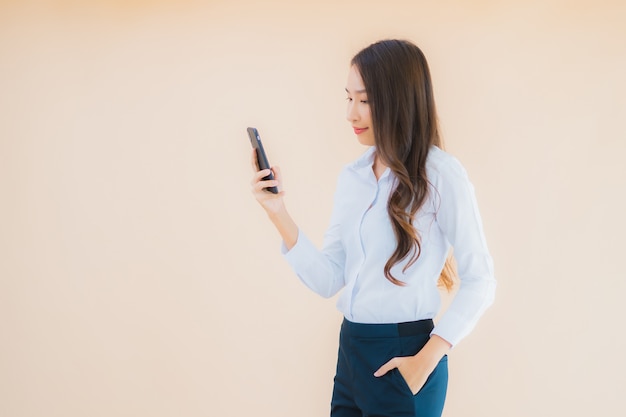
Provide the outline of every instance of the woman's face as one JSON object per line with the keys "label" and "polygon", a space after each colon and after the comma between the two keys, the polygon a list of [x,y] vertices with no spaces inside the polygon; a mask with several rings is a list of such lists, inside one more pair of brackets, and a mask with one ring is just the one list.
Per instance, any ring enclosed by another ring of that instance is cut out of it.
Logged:
{"label": "woman's face", "polygon": [[356,135],[360,143],[371,146],[375,145],[374,135],[369,104],[363,81],[355,65],[350,68],[348,76],[346,89],[347,95],[347,119],[351,124]]}

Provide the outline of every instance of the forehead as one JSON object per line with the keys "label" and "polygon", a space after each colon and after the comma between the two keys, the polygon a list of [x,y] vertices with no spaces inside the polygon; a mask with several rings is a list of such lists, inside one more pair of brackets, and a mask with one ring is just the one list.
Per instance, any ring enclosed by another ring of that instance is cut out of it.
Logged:
{"label": "forehead", "polygon": [[346,85],[346,90],[348,93],[361,94],[365,93],[365,87],[363,81],[359,72],[356,66],[352,65],[348,73]]}

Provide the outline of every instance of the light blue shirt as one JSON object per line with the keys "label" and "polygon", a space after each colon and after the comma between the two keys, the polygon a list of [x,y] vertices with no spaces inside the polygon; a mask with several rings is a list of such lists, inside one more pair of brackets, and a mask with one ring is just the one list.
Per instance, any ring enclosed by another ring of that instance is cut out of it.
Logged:
{"label": "light blue shirt", "polygon": [[408,284],[401,287],[390,282],[384,275],[384,266],[396,247],[396,240],[387,210],[387,200],[394,186],[395,176],[388,167],[377,182],[373,169],[375,147],[371,147],[358,159],[344,168],[339,176],[330,223],[325,235],[322,250],[317,249],[300,229],[296,245],[288,251],[283,243],[282,252],[293,269],[306,286],[322,296],[331,297],[343,288],[336,306],[349,321],[360,323],[398,323],[433,318],[437,315],[441,305],[437,282],[450,249],[453,248],[460,280],[460,287],[451,304],[432,331],[454,346],[473,329],[479,318],[493,302],[496,284],[493,272],[493,262],[488,250],[473,189],[465,170],[456,158],[434,146],[430,149],[426,164],[426,172],[430,183],[428,199],[417,213],[413,223],[421,239],[421,253],[419,259],[403,273],[402,268],[408,263],[410,256],[392,268],[392,276]]}

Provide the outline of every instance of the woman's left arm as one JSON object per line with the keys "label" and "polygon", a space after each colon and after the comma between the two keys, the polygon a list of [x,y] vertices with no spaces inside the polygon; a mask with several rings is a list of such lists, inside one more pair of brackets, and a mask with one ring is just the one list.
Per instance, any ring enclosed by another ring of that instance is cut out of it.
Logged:
{"label": "woman's left arm", "polygon": [[376,371],[375,376],[382,376],[391,369],[398,368],[414,394],[420,390],[443,356],[474,328],[478,320],[494,300],[496,283],[493,271],[493,262],[488,250],[473,187],[464,168],[456,159],[448,155],[449,159],[442,165],[435,185],[439,194],[440,202],[436,217],[438,225],[453,248],[460,282],[460,286],[450,305],[436,325],[427,344],[414,356],[393,358]]}
{"label": "woman's left arm", "polygon": [[494,302],[496,283],[494,272],[493,260],[488,249],[474,189],[463,166],[454,158],[449,155],[449,159],[441,169],[436,186],[439,193],[440,203],[436,216],[436,222],[449,243],[452,247],[460,283],[458,290],[447,309],[441,316],[431,334],[439,336],[454,346],[471,332],[486,310]]}

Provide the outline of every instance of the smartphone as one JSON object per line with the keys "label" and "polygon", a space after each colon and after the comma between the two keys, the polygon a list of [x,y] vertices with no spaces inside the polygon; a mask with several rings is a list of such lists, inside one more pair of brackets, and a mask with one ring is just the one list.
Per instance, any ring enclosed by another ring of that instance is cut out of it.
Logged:
{"label": "smartphone", "polygon": [[[248,127],[247,130],[251,145],[256,151],[257,163],[259,170],[270,169],[271,167],[269,163],[268,159],[263,147],[261,139],[259,133],[257,129],[252,127]],[[274,187],[263,188],[275,194],[279,193],[278,192],[278,188],[274,186]],[[274,180],[274,176],[272,172],[267,176],[262,179],[264,180]]]}

